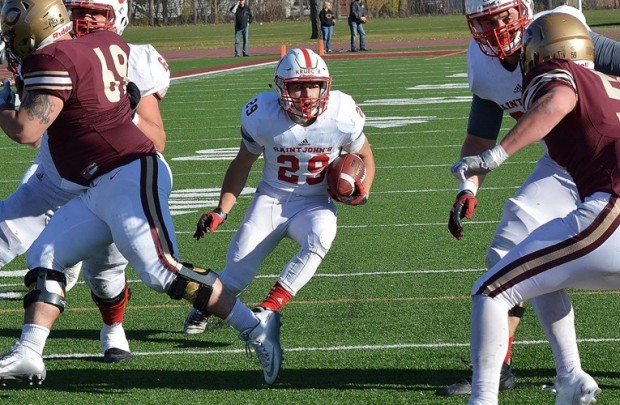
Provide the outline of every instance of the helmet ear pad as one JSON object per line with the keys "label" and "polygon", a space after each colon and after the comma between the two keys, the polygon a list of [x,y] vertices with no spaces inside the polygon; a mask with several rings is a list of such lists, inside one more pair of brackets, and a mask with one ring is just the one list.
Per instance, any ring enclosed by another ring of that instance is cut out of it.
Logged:
{"label": "helmet ear pad", "polygon": [[[331,77],[324,61],[321,57],[309,49],[301,48],[295,48],[286,53],[281,59],[276,67],[274,82],[279,99],[280,106],[288,113],[303,121],[308,121],[317,118],[326,110],[331,88]],[[320,87],[319,95],[317,99],[296,99],[291,96],[288,87],[290,83],[309,82],[318,83]]]}

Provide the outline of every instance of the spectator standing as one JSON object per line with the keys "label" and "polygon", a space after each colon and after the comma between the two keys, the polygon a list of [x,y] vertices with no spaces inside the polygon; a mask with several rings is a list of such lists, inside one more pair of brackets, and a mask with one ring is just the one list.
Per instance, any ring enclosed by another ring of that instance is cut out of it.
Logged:
{"label": "spectator standing", "polygon": [[350,7],[348,22],[351,34],[351,52],[357,52],[356,45],[356,38],[359,33],[359,50],[363,51],[367,51],[366,44],[366,35],[363,26],[367,21],[365,14],[365,8],[361,0],[353,0]]}
{"label": "spectator standing", "polygon": [[230,11],[235,14],[235,56],[240,56],[241,52],[240,45],[243,40],[243,56],[249,56],[248,50],[249,30],[249,26],[253,21],[253,16],[250,7],[246,4],[245,0],[239,0],[236,4],[230,8]]}
{"label": "spectator standing", "polygon": [[331,45],[331,41],[333,30],[336,20],[334,14],[332,10],[332,3],[327,1],[323,2],[323,7],[319,13],[319,16],[323,38],[325,53],[332,53]]}

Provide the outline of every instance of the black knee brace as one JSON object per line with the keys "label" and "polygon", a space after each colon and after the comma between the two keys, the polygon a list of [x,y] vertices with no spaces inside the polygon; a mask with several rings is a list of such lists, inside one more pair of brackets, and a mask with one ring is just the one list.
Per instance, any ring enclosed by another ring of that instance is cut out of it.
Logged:
{"label": "black knee brace", "polygon": [[[62,313],[66,305],[65,297],[66,279],[64,273],[49,269],[39,267],[31,270],[24,276],[24,284],[30,291],[25,295],[23,304],[25,309],[36,302],[42,302],[56,306]],[[47,282],[51,282],[52,285],[57,285],[56,291],[51,291],[47,289]]]}
{"label": "black knee brace", "polygon": [[177,278],[172,283],[167,292],[170,297],[176,300],[183,298],[192,303],[195,308],[207,313],[208,302],[213,290],[213,286],[218,278],[218,274],[209,269],[203,269],[183,262],[183,266],[177,274]]}

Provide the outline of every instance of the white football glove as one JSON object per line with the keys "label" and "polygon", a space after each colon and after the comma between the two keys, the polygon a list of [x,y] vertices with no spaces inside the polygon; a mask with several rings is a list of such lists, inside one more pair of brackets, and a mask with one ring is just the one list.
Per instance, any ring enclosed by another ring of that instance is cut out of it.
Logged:
{"label": "white football glove", "polygon": [[11,88],[11,82],[7,79],[2,86],[0,90],[0,108],[15,109],[15,100],[16,94]]}
{"label": "white football glove", "polygon": [[463,182],[474,175],[480,175],[485,174],[499,167],[509,156],[501,145],[499,144],[494,147],[483,152],[480,155],[464,157],[459,161],[453,164],[451,168],[452,173],[459,181]]}

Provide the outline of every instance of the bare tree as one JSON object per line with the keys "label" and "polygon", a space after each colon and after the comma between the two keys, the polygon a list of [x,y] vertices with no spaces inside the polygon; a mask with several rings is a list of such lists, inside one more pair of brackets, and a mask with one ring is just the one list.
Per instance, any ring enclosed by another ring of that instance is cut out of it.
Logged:
{"label": "bare tree", "polygon": [[148,12],[149,26],[154,26],[155,24],[155,10],[156,12],[154,0],[149,0],[148,5]]}
{"label": "bare tree", "polygon": [[318,39],[321,31],[320,29],[319,10],[319,2],[316,0],[310,0],[309,3],[310,12],[311,30],[311,35],[310,39]]}
{"label": "bare tree", "polygon": [[405,17],[409,15],[409,1],[407,0],[399,0],[398,3],[398,15],[401,17]]}

